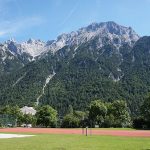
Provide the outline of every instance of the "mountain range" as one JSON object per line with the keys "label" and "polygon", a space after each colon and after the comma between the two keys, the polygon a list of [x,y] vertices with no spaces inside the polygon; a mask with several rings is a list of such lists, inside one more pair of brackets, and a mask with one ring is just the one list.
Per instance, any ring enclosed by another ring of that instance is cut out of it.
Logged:
{"label": "mountain range", "polygon": [[119,99],[123,99],[127,102],[132,114],[138,114],[139,108],[145,96],[150,90],[150,82],[149,78],[150,72],[150,37],[147,36],[141,37],[130,27],[125,27],[117,24],[117,23],[110,21],[111,22],[93,23],[76,31],[58,36],[56,40],[52,40],[45,42],[38,40],[30,39],[25,42],[19,43],[12,39],[0,44],[0,105],[4,105],[8,104],[12,105],[17,104],[21,106],[39,104],[37,105],[49,104],[58,110],[59,114],[64,114],[70,105],[72,105],[74,109],[85,110],[91,100],[100,99],[107,101],[113,101]]}

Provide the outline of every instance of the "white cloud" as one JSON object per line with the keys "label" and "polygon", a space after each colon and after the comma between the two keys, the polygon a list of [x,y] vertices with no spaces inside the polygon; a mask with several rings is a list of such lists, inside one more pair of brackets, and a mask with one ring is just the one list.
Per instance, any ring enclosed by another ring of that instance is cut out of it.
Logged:
{"label": "white cloud", "polygon": [[[43,23],[44,21],[43,17],[39,16],[25,16],[27,17],[22,16],[20,12],[21,9],[19,4],[19,0],[0,0],[0,15],[1,13],[0,22],[0,38],[12,36],[14,36],[18,33],[25,30],[26,29],[37,26]],[[12,7],[12,3],[13,4],[15,5],[14,12],[15,10],[18,14],[19,15],[15,16],[10,8]]]}
{"label": "white cloud", "polygon": [[44,22],[44,20],[40,17],[31,17],[27,18],[22,18],[18,20],[12,21],[1,21],[0,24],[0,37],[11,36],[12,34],[15,35],[21,31],[25,30],[25,29],[40,25],[40,24]]}

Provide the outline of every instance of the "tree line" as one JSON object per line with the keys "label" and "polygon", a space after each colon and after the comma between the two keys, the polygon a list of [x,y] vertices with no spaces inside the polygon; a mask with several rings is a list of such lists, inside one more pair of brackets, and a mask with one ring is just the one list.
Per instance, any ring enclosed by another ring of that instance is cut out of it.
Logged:
{"label": "tree line", "polygon": [[[60,116],[57,111],[49,105],[40,106],[35,108],[37,112],[36,113],[35,115],[27,114],[23,114],[18,106],[9,106],[9,105],[0,108],[0,115],[2,115],[13,116],[16,120],[16,124],[17,126],[21,126],[23,124],[32,124],[33,127],[51,127],[56,128],[54,127],[72,128],[87,127],[85,126],[92,127],[123,127],[146,128],[144,129],[150,128],[150,96],[146,97],[140,109],[140,115],[136,117],[131,117],[129,108],[128,107],[126,101],[120,100],[116,100],[112,102],[105,102],[101,100],[97,100],[91,101],[91,102],[87,108],[86,111],[80,111],[74,110],[72,106],[70,104],[67,112],[64,116]],[[2,127],[2,121],[1,123],[2,118],[0,118],[0,124]]]}

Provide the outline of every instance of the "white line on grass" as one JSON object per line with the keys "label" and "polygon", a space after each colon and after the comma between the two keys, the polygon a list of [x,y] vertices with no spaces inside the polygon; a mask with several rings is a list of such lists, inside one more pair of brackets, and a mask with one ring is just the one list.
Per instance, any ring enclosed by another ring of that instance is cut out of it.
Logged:
{"label": "white line on grass", "polygon": [[36,136],[34,135],[27,135],[13,134],[0,134],[0,139],[3,138],[16,138],[29,137]]}

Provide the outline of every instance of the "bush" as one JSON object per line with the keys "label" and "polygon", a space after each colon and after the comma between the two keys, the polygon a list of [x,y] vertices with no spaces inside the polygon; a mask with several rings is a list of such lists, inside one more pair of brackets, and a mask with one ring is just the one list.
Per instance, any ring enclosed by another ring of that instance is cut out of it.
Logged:
{"label": "bush", "polygon": [[80,119],[78,118],[73,114],[68,114],[63,118],[62,127],[67,128],[76,128],[80,127]]}

